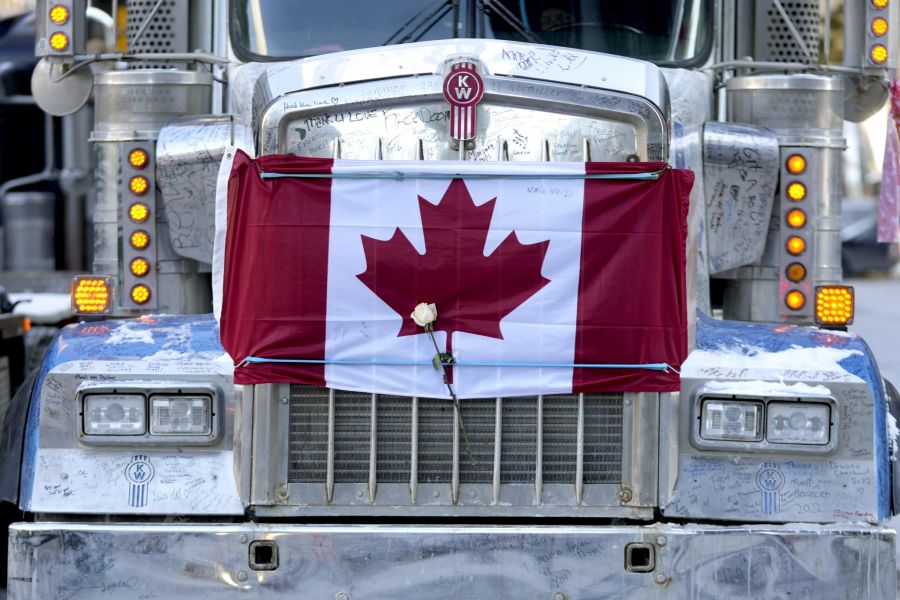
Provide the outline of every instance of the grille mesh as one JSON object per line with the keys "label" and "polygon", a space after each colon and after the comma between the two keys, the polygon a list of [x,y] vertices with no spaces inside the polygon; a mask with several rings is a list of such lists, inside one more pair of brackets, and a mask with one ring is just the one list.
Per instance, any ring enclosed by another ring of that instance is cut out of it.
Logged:
{"label": "grille mesh", "polygon": [[[500,483],[534,483],[539,432],[542,428],[542,478],[545,483],[574,483],[578,450],[578,395],[555,395],[543,397],[541,429],[538,425],[538,400],[534,396],[501,399]],[[289,482],[294,483],[324,483],[327,478],[329,390],[291,384],[289,419]],[[588,484],[620,483],[622,475],[622,394],[586,394],[584,405],[583,481]],[[334,407],[334,482],[339,483],[366,483],[369,478],[373,399],[371,394],[336,391]],[[413,446],[413,399],[399,396],[378,396],[375,401],[376,427],[376,480],[380,483],[410,483]],[[451,483],[453,468],[453,404],[445,400],[418,399],[417,483]],[[459,482],[490,484],[493,480],[496,433],[497,399],[476,399],[461,401],[465,437],[461,432],[459,442]]]}

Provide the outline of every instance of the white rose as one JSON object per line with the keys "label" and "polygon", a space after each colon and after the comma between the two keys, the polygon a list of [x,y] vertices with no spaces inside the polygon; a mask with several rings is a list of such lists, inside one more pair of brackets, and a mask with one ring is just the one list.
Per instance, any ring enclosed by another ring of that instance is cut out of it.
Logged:
{"label": "white rose", "polygon": [[437,317],[436,305],[433,303],[429,304],[425,303],[421,303],[416,306],[414,311],[410,316],[418,326],[424,327],[435,321]]}

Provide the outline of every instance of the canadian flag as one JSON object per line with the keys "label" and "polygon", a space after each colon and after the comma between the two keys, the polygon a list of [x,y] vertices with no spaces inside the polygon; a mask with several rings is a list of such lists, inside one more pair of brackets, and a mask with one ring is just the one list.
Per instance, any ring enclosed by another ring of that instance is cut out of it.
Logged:
{"label": "canadian flag", "polygon": [[[328,160],[276,155],[253,159],[238,151],[223,169],[218,202],[214,274],[215,304],[223,345],[235,362],[235,383],[295,382],[355,391],[413,396],[467,398],[600,391],[677,391],[678,370],[687,353],[685,249],[688,197],[694,174],[657,163],[585,163],[381,162]],[[435,303],[437,312],[432,335],[410,318],[419,303]],[[453,354],[446,378],[432,362],[437,352]]]}

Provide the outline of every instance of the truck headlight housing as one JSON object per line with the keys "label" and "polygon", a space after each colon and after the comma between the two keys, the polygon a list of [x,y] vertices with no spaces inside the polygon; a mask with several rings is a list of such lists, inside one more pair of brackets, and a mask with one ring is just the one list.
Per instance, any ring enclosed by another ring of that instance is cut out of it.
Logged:
{"label": "truck headlight housing", "polygon": [[829,441],[830,419],[830,406],[826,404],[791,402],[770,402],[767,407],[767,417],[766,438],[769,443],[805,444],[826,445]]}
{"label": "truck headlight housing", "polygon": [[83,421],[84,433],[88,435],[143,435],[146,430],[146,418],[144,396],[139,394],[93,394],[85,396],[84,401]]}
{"label": "truck headlight housing", "polygon": [[762,403],[734,400],[707,399],[702,406],[700,437],[710,440],[743,441],[758,441],[762,439]]}
{"label": "truck headlight housing", "polygon": [[185,434],[208,435],[211,431],[212,399],[208,396],[151,396],[150,401],[151,412],[150,427],[150,433],[154,435],[172,435]]}

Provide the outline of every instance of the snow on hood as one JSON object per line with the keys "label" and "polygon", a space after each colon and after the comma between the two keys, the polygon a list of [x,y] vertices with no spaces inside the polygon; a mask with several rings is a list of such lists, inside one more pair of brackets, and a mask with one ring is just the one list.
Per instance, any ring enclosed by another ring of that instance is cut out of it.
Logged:
{"label": "snow on hood", "polygon": [[681,368],[682,377],[704,378],[717,377],[728,379],[771,379],[779,381],[783,379],[810,379],[846,382],[864,382],[860,377],[850,372],[839,362],[855,355],[862,355],[861,350],[830,347],[802,347],[796,345],[780,351],[769,351],[760,347],[748,346],[723,348],[712,350],[693,350]]}

